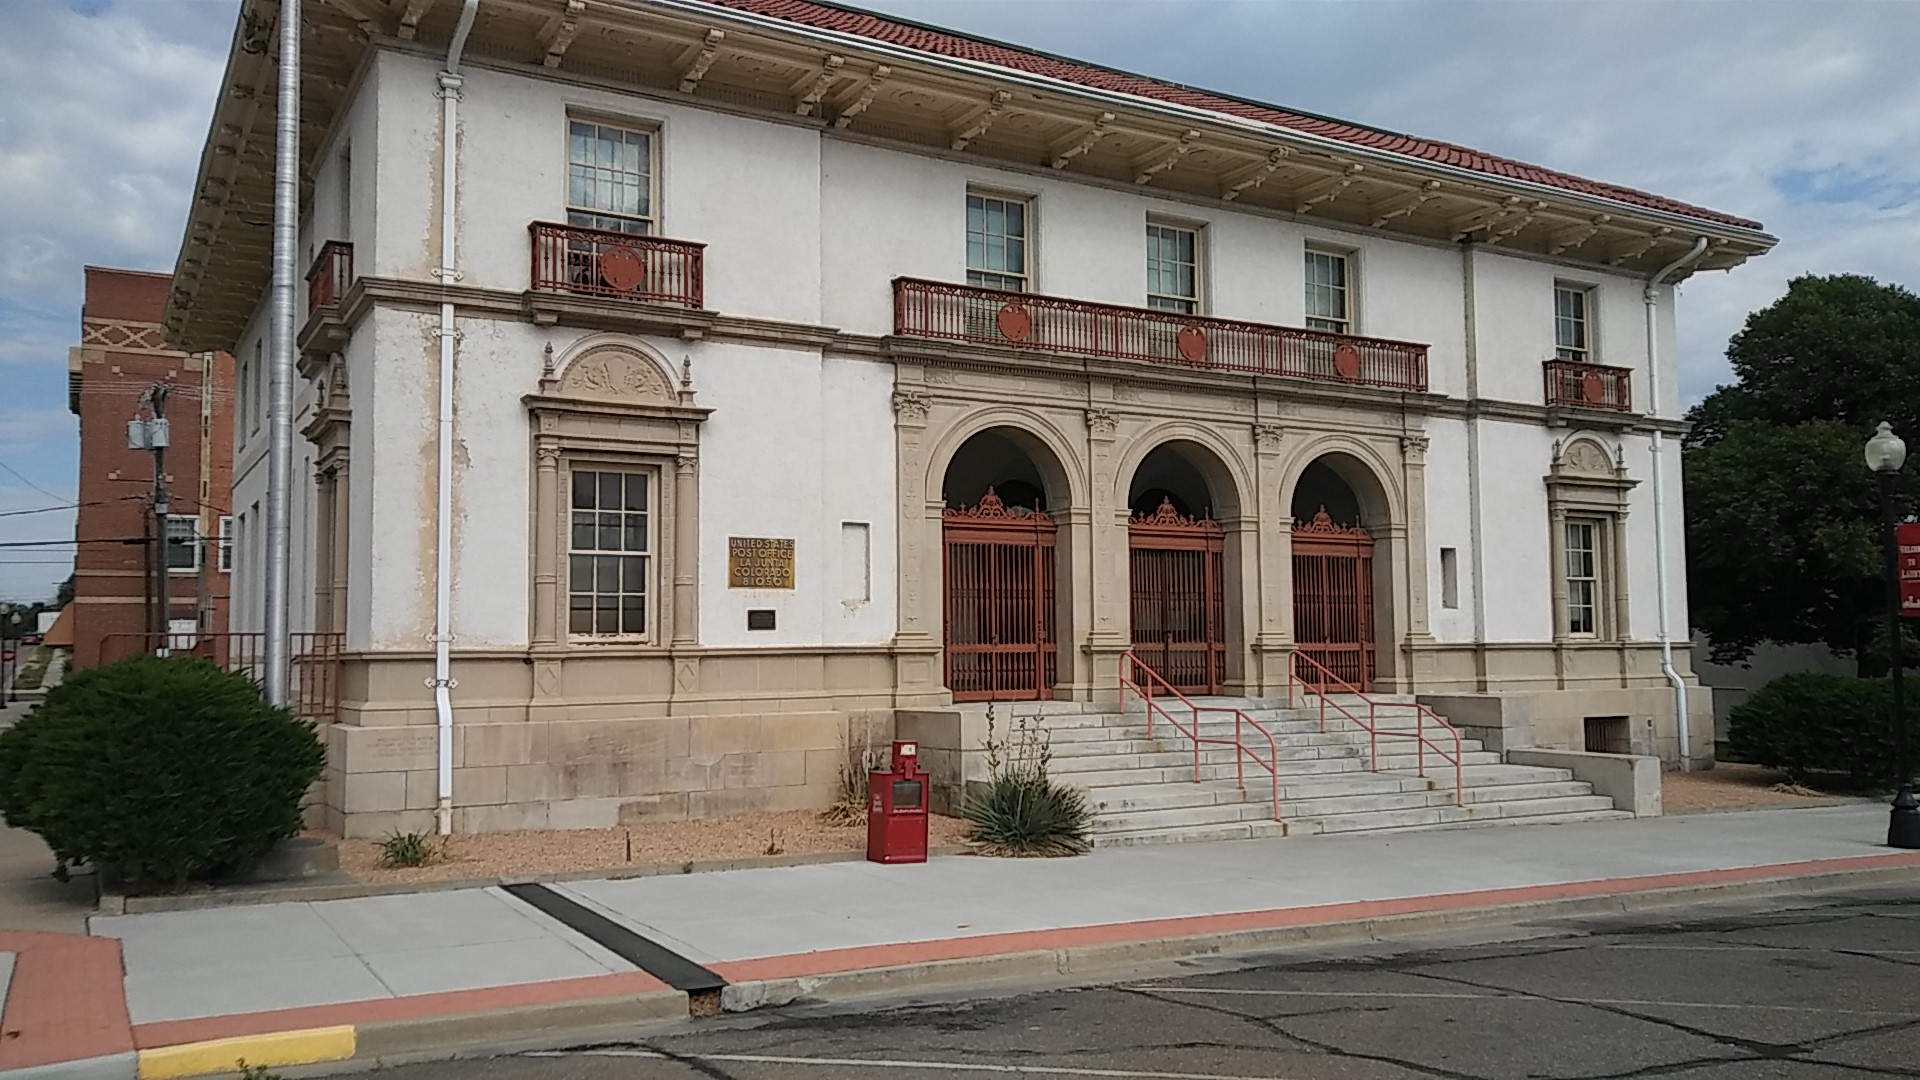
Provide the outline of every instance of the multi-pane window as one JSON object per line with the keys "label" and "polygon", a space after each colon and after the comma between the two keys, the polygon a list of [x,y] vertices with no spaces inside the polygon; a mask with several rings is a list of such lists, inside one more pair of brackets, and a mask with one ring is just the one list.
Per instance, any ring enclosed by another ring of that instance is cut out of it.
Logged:
{"label": "multi-pane window", "polygon": [[1600,565],[1600,527],[1598,522],[1589,520],[1568,520],[1565,525],[1565,552],[1568,595],[1567,604],[1567,633],[1574,635],[1596,635],[1599,631]]}
{"label": "multi-pane window", "polygon": [[218,524],[218,555],[217,568],[219,572],[226,573],[231,572],[234,537],[234,529],[235,519],[231,516],[220,516]]}
{"label": "multi-pane window", "polygon": [[1307,328],[1334,333],[1349,333],[1352,326],[1349,258],[1343,255],[1310,249],[1305,252],[1305,319]]}
{"label": "multi-pane window", "polygon": [[1030,278],[1027,249],[1029,208],[1025,200],[971,193],[967,194],[967,276],[969,285],[1013,291],[1026,291]]}
{"label": "multi-pane window", "polygon": [[1147,303],[1150,308],[1192,314],[1198,312],[1197,233],[1192,229],[1149,223],[1146,228],[1147,274]]}
{"label": "multi-pane window", "polygon": [[654,215],[652,192],[652,137],[650,133],[579,120],[569,121],[568,225],[643,235],[653,231]]}
{"label": "multi-pane window", "polygon": [[571,517],[568,581],[570,634],[584,636],[641,636],[646,635],[650,576],[650,473],[576,470],[571,473]]}
{"label": "multi-pane window", "polygon": [[167,520],[167,532],[165,548],[167,569],[172,572],[191,573],[200,569],[201,554],[199,520],[197,516],[187,515],[170,515]]}
{"label": "multi-pane window", "polygon": [[1554,290],[1556,347],[1557,357],[1563,361],[1587,362],[1591,356],[1589,313],[1590,291],[1576,286],[1556,285]]}

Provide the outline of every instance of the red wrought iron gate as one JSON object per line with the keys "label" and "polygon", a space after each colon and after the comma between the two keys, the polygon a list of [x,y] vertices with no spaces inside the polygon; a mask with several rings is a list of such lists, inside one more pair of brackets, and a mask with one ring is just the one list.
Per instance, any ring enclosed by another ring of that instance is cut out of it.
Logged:
{"label": "red wrought iron gate", "polygon": [[945,681],[955,701],[1048,699],[1057,676],[1057,645],[1055,635],[1055,525],[1044,513],[1012,513],[990,487],[977,506],[944,511]]}
{"label": "red wrought iron gate", "polygon": [[1225,611],[1222,567],[1223,533],[1216,521],[1183,517],[1165,500],[1153,516],[1135,516],[1129,523],[1131,595],[1131,634],[1134,655],[1183,693],[1219,694],[1225,679]]}
{"label": "red wrought iron gate", "polygon": [[[1323,506],[1308,523],[1294,525],[1292,537],[1293,583],[1293,619],[1296,648],[1358,691],[1370,690],[1375,667],[1372,555],[1373,537],[1363,526],[1342,526],[1333,522]],[[1311,684],[1323,678],[1312,665],[1302,665],[1298,674]]]}

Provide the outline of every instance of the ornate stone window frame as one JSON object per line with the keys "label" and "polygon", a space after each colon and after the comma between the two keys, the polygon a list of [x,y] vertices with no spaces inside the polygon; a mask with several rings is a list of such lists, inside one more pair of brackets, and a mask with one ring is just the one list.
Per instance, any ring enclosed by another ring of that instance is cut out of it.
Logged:
{"label": "ornate stone window frame", "polygon": [[[533,441],[531,646],[535,651],[567,651],[620,647],[651,651],[698,645],[698,431],[711,410],[695,406],[689,362],[683,363],[678,389],[673,386],[667,363],[643,343],[618,335],[597,335],[574,346],[565,360],[556,365],[550,345],[537,391],[522,398],[530,413]],[[656,476],[653,527],[656,538],[648,635],[605,638],[568,635],[565,575],[569,541],[571,473],[577,468],[651,472]]]}
{"label": "ornate stone window frame", "polygon": [[[1630,491],[1640,482],[1630,477],[1617,449],[1611,449],[1598,439],[1584,435],[1556,442],[1550,470],[1546,476],[1553,583],[1552,594],[1555,643],[1623,642],[1630,638],[1629,579],[1625,529]],[[1570,633],[1569,595],[1566,527],[1570,519],[1596,523],[1600,584],[1594,633]]]}

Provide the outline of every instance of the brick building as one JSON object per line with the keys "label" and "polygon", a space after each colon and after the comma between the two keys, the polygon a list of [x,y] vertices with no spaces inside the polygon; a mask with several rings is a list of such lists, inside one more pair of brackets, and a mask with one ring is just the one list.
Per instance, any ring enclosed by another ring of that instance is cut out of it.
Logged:
{"label": "brick building", "polygon": [[[87,266],[80,342],[69,353],[69,405],[78,418],[80,443],[73,617],[74,667],[89,666],[149,647],[155,618],[155,557],[166,558],[168,626],[181,646],[205,633],[225,633],[228,619],[231,513],[233,362],[227,353],[187,353],[166,347],[160,326],[171,282],[170,275]],[[168,387],[164,409],[171,433],[164,460],[170,510],[164,554],[154,540],[152,455],[129,447],[128,421],[143,415],[143,396],[158,384]]]}

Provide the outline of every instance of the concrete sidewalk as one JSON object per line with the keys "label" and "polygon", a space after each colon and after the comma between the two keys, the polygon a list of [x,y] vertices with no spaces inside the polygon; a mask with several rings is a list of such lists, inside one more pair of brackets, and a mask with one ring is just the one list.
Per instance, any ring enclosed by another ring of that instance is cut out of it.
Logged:
{"label": "concrete sidewalk", "polygon": [[[117,939],[126,976],[69,990],[100,1016],[120,1016],[127,1035],[93,1053],[69,1040],[58,1053],[95,1059],[97,1075],[132,1075],[123,1047],[132,1046],[141,1076],[190,1075],[248,1062],[284,1064],[423,1049],[452,1036],[510,1038],[610,1022],[633,1024],[687,1017],[688,996],[635,966],[616,938],[639,935],[724,979],[723,1003],[735,1009],[846,994],[950,988],[999,979],[1085,977],[1122,965],[1273,946],[1293,939],[1373,935],[1386,920],[1405,930],[1473,921],[1519,921],[1634,905],[1893,880],[1920,882],[1920,855],[1884,849],[1885,807],[1869,805],[1572,824],[1109,849],[1067,860],[937,859],[925,865],[885,866],[859,862],[551,885],[561,907],[585,910],[570,926],[502,889],[480,889],[93,918],[94,939]],[[19,1044],[37,1042],[28,1032],[0,1046],[0,1067],[22,1063]],[[23,951],[13,996],[34,954]],[[16,1001],[8,1000],[4,1028],[14,1030]]]}

